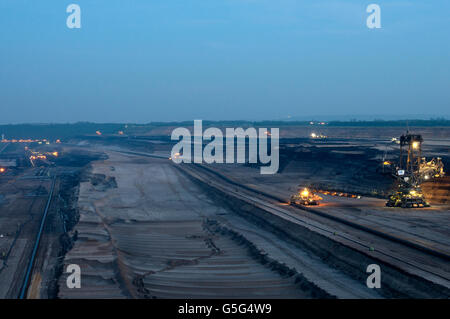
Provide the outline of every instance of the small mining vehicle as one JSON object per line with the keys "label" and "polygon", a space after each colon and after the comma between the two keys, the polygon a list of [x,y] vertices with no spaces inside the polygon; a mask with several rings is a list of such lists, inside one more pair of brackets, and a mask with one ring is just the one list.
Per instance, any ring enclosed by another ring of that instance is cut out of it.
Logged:
{"label": "small mining vehicle", "polygon": [[293,205],[302,205],[306,206],[313,205],[318,205],[320,204],[320,200],[324,199],[323,198],[319,196],[312,191],[307,188],[302,189],[304,190],[299,190],[296,194],[292,195],[290,199],[290,204]]}

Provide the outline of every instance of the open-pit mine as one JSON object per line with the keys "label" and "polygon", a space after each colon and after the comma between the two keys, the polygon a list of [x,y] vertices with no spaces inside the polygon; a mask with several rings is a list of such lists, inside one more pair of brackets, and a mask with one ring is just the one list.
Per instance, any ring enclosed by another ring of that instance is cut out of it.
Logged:
{"label": "open-pit mine", "polygon": [[[450,129],[446,127],[410,127],[408,132],[402,127],[332,127],[325,124],[317,126],[309,125],[280,127],[279,153],[280,165],[277,174],[260,175],[260,163],[175,163],[170,158],[174,143],[170,138],[171,126],[158,126],[147,130],[125,126],[110,132],[100,127],[87,134],[39,137],[6,137],[0,144],[0,298],[258,298],[365,298],[450,298],[450,181],[445,172],[450,166]],[[380,286],[373,288],[368,283],[370,265],[378,265],[381,273]],[[74,265],[80,269],[79,287],[72,287],[73,273],[67,270]]]}

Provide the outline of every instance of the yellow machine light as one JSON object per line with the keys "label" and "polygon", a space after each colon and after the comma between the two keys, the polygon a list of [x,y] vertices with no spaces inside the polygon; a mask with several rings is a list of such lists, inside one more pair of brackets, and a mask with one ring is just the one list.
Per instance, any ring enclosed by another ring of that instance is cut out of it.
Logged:
{"label": "yellow machine light", "polygon": [[309,194],[308,188],[307,190],[306,188],[302,191],[301,195],[305,197],[307,197]]}
{"label": "yellow machine light", "polygon": [[415,149],[419,148],[420,143],[416,141],[412,143],[412,147]]}

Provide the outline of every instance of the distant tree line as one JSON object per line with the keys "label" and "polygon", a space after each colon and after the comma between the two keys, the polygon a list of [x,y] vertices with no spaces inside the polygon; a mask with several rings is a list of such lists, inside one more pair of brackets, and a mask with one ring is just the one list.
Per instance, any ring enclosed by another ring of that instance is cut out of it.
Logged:
{"label": "distant tree line", "polygon": [[[193,125],[193,121],[184,121],[182,122],[153,122],[145,124],[105,123],[79,122],[75,123],[49,124],[16,124],[0,125],[0,134],[5,134],[6,139],[27,139],[25,138],[40,139],[44,138],[53,139],[65,139],[85,135],[95,135],[98,130],[103,134],[118,134],[119,130],[129,135],[138,134],[142,134],[155,128],[175,126],[173,127],[189,127]],[[397,120],[387,121],[383,120],[365,121],[336,121],[324,122],[326,127],[431,127],[450,127],[450,120],[444,119],[432,119],[428,120]],[[265,127],[269,128],[274,127],[294,127],[311,126],[310,121],[249,121],[238,120],[234,121],[203,121],[203,127],[213,126],[222,127]],[[314,126],[320,122],[314,121]]]}

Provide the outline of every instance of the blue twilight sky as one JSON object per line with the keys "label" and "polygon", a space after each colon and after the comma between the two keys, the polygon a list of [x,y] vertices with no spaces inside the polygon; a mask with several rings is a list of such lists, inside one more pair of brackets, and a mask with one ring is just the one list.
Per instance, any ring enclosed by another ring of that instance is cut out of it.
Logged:
{"label": "blue twilight sky", "polygon": [[[100,122],[131,122],[144,123],[152,121],[243,119],[252,120],[312,117],[381,115],[416,114],[450,117],[450,0],[374,0],[368,1],[346,0],[47,0],[0,0],[0,123],[93,121]],[[71,2],[81,6],[81,29],[67,29],[66,24],[66,8]],[[372,2],[381,6],[381,29],[367,29],[366,24],[366,8]]]}

